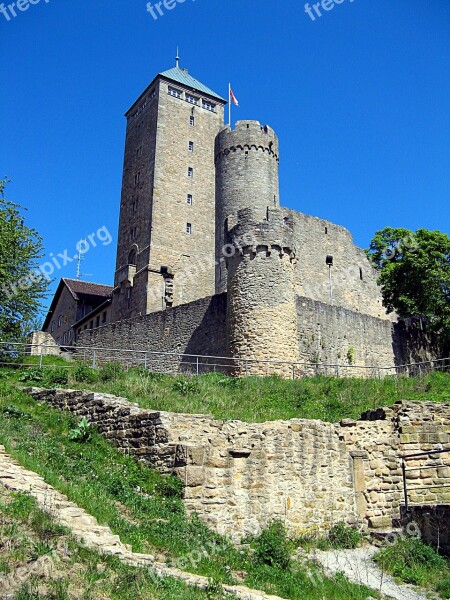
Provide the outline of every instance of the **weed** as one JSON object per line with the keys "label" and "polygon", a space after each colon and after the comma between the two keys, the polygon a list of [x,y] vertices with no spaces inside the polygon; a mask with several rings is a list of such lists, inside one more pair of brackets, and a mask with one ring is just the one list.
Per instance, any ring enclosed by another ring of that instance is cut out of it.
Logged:
{"label": "weed", "polygon": [[282,522],[278,521],[274,521],[256,537],[250,540],[250,544],[254,551],[254,557],[258,564],[263,565],[267,565],[284,569],[288,569],[291,563],[291,555],[293,548],[293,544],[289,539],[285,528]]}
{"label": "weed", "polygon": [[198,383],[194,379],[186,378],[180,378],[175,381],[173,385],[173,389],[178,392],[183,396],[187,396],[191,394],[194,394],[198,392]]}
{"label": "weed", "polygon": [[331,528],[328,534],[328,540],[333,548],[340,549],[355,549],[364,537],[362,535],[357,528],[348,526],[343,522],[339,522]]}
{"label": "weed", "polygon": [[73,376],[75,381],[85,383],[95,383],[98,379],[98,373],[96,370],[92,369],[85,365],[79,365],[73,372]]}
{"label": "weed", "polygon": [[103,365],[99,373],[100,381],[105,382],[123,378],[125,374],[124,367],[119,363],[114,362],[110,363],[107,363]]}
{"label": "weed", "polygon": [[18,381],[23,382],[40,383],[44,381],[44,374],[43,369],[37,368],[28,368],[19,375]]}
{"label": "weed", "polygon": [[68,433],[68,437],[71,441],[83,443],[89,441],[91,437],[93,431],[93,427],[86,417],[83,417],[78,424],[78,426],[72,429]]}
{"label": "weed", "polygon": [[63,386],[67,385],[68,381],[68,370],[64,368],[60,367],[50,368],[45,371],[45,375],[44,380],[45,384],[50,386],[54,385],[55,386]]}

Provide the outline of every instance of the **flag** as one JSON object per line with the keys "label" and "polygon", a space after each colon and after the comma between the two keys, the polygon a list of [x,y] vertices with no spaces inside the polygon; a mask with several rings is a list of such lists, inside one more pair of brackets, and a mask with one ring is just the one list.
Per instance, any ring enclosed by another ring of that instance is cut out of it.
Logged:
{"label": "flag", "polygon": [[230,101],[231,101],[237,106],[239,106],[239,103],[232,90],[230,86]]}

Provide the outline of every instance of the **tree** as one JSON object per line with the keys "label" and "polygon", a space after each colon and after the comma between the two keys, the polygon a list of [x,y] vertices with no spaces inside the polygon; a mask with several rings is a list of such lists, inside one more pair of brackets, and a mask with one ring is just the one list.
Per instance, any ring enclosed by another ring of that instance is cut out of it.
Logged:
{"label": "tree", "polygon": [[5,189],[9,179],[2,179],[0,183],[0,341],[10,341],[23,338],[35,325],[41,306],[41,301],[44,296],[48,286],[48,282],[39,268],[37,260],[43,256],[43,248],[42,241],[35,229],[30,228],[24,224],[23,208],[5,199]]}
{"label": "tree", "polygon": [[395,311],[402,317],[417,315],[423,315],[429,318],[432,330],[439,333],[443,348],[450,350],[450,237],[439,231],[420,229],[415,233],[406,229],[388,227],[376,233],[367,252],[369,259],[380,274],[378,282],[381,286],[385,306],[389,312]]}

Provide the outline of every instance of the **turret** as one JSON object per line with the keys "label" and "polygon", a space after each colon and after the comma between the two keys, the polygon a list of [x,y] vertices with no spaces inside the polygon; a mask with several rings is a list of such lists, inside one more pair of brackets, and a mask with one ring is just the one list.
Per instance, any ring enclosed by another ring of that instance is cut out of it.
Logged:
{"label": "turret", "polygon": [[[273,129],[267,126],[261,126],[258,121],[237,121],[234,131],[228,127],[222,130],[216,138],[215,149],[216,181],[216,258],[219,263],[223,257],[225,222],[229,215],[235,214],[239,210],[251,207],[261,222],[266,217],[267,209],[279,207],[279,190],[278,167],[279,160],[278,139]],[[216,271],[216,292],[220,293],[226,290],[226,269],[223,260]]]}
{"label": "turret", "polygon": [[[297,362],[299,358],[299,348],[294,273],[296,258],[296,250],[293,239],[293,230],[283,210],[278,208],[266,210],[266,220],[259,220],[259,208],[241,210],[227,219],[226,226],[225,250],[228,279],[227,321],[228,352],[230,357],[236,359],[235,375],[245,372],[264,374],[273,372],[275,365],[247,362],[243,359],[250,358],[259,360]],[[280,366],[277,372],[287,375],[293,371],[291,366]]]}

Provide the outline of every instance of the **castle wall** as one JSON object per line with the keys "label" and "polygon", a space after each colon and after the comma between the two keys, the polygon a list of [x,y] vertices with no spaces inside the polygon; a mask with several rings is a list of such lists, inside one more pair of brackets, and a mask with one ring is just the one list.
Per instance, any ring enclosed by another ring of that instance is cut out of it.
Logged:
{"label": "castle wall", "polygon": [[[345,228],[325,220],[310,216],[288,209],[283,209],[288,220],[292,225],[294,233],[294,240],[297,251],[296,288],[298,295],[310,298],[324,303],[342,307],[377,318],[392,321],[396,320],[396,315],[387,315],[382,303],[381,291],[377,283],[378,274],[371,265],[364,251],[356,246],[349,231]],[[329,268],[326,263],[326,258],[330,254],[333,258],[333,264],[331,268],[332,284],[332,295],[330,299],[330,287]]]}
{"label": "castle wall", "polygon": [[[140,350],[154,352],[167,352],[219,356],[226,356],[226,295],[224,294],[198,300],[181,306],[105,325],[93,330],[82,331],[78,341],[78,346],[102,348],[122,348],[130,350]],[[149,354],[147,363],[150,369],[176,373],[180,368],[178,357],[153,357]],[[131,361],[131,357],[124,353],[115,358],[123,362]]]}
{"label": "castle wall", "polygon": [[[346,366],[339,371],[339,375],[354,376],[373,376],[384,375],[384,371],[361,369],[356,367],[367,366],[392,367],[395,363],[393,344],[393,324],[389,321],[363,314],[338,306],[332,306],[309,298],[298,296],[297,303],[299,350],[299,360],[306,362],[323,363]],[[314,374],[314,368],[299,369],[299,375]],[[336,375],[336,369],[330,367],[329,374]]]}
{"label": "castle wall", "polygon": [[[299,419],[250,424],[237,421],[218,421],[206,415],[190,415],[143,410],[123,399],[108,395],[77,391],[28,389],[34,399],[88,418],[118,448],[164,473],[173,473],[184,482],[186,508],[195,512],[208,524],[220,533],[238,538],[258,531],[274,519],[281,519],[295,535],[326,531],[339,520],[373,529],[390,530],[403,502],[401,468],[401,456],[408,453],[433,450],[450,441],[450,404],[402,403],[365,414],[360,421],[345,420],[338,424]],[[450,455],[440,453],[409,462],[408,467],[422,467],[407,473],[410,503],[423,505],[450,503],[450,486],[450,474]]]}

